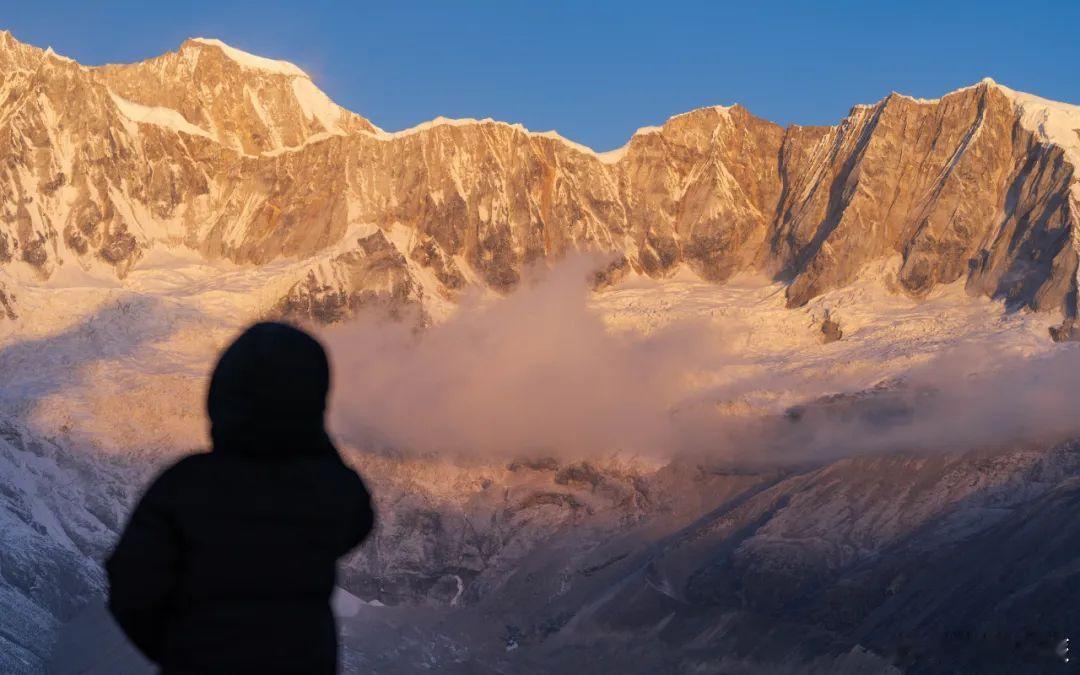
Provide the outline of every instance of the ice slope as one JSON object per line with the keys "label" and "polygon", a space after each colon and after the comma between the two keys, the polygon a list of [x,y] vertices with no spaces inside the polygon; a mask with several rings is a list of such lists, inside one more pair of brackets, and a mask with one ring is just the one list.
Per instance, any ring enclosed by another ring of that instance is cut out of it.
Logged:
{"label": "ice slope", "polygon": [[219,48],[231,59],[245,67],[261,71],[293,77],[308,77],[305,72],[293,64],[286,61],[271,59],[255,55],[233,47],[218,39],[197,37],[190,40],[194,42]]}
{"label": "ice slope", "polygon": [[0,669],[7,673],[42,673],[60,626],[75,616],[87,602],[100,595],[103,585],[100,562],[117,535],[131,499],[130,482],[145,480],[145,471],[131,468],[97,455],[93,449],[59,436],[37,436],[20,424],[5,419],[0,422],[0,607]]}

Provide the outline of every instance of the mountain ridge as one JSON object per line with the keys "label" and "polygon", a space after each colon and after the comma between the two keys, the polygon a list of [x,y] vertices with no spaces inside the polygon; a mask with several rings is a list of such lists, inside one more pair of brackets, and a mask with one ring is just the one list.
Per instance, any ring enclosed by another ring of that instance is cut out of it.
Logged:
{"label": "mountain ridge", "polygon": [[[244,53],[213,39],[187,39],[178,50],[138,63],[85,67],[4,35],[0,40],[0,63],[6,62],[0,117],[9,162],[0,179],[6,204],[0,229],[0,261],[12,287],[50,277],[63,263],[121,278],[155,245],[178,246],[239,264],[311,259],[334,249],[348,249],[313,267],[275,306],[321,322],[349,315],[365,305],[452,299],[472,279],[500,293],[515,288],[525,267],[575,249],[597,249],[615,256],[600,283],[633,273],[662,279],[684,264],[709,281],[721,283],[738,271],[757,270],[787,281],[791,307],[851,282],[868,263],[900,255],[899,288],[916,296],[963,277],[970,291],[1022,307],[1076,316],[1079,135],[1075,147],[1065,133],[1080,122],[1080,109],[1012,91],[988,78],[930,101],[892,94],[872,105],[856,105],[837,126],[778,126],[736,105],[698,108],[637,131],[621,149],[600,153],[552,132],[535,132],[505,121],[440,118],[393,133],[334,103],[296,66]],[[358,228],[371,233],[349,245],[343,238]]]}
{"label": "mountain ridge", "polygon": [[[142,485],[174,457],[206,445],[205,384],[215,355],[250,320],[272,314],[331,324],[367,307],[451,306],[471,285],[509,294],[537,266],[584,249],[608,252],[591,296],[576,285],[584,266],[565,268],[569,293],[509,296],[524,306],[493,318],[464,304],[455,331],[374,321],[314,329],[336,364],[330,427],[345,459],[361,469],[377,501],[381,525],[365,547],[345,560],[337,580],[350,602],[341,621],[344,671],[577,672],[590,662],[629,672],[917,673],[950,670],[1064,672],[1053,646],[1077,623],[1080,475],[1071,348],[1045,340],[1056,313],[1076,314],[1077,174],[1071,146],[1046,141],[1071,125],[1071,111],[985,80],[932,101],[897,95],[856,107],[837,126],[778,126],[736,105],[698,108],[636,132],[623,148],[601,154],[550,133],[492,120],[437,120],[390,133],[295,82],[311,80],[279,62],[250,61],[205,38],[141,63],[88,68],[0,33],[0,39],[0,498],[0,671],[116,671],[121,637],[108,638],[106,613],[84,617],[105,593],[101,565]],[[672,379],[680,390],[644,403],[688,432],[672,449],[645,434],[589,435],[593,417],[623,423],[642,409],[636,390],[666,389]],[[452,452],[530,415],[589,442],[580,452],[538,435],[494,434],[498,452],[458,458]],[[502,378],[472,383],[478,372],[527,383],[531,394],[520,399]],[[599,319],[594,331],[568,331],[585,316]],[[404,426],[439,430],[438,436],[401,434]],[[655,336],[618,356],[638,332]],[[568,419],[550,401],[567,400]]]}
{"label": "mountain ridge", "polygon": [[[0,29],[0,47],[21,49],[40,53],[42,58],[50,57],[62,62],[77,64],[84,70],[95,71],[144,65],[174,54],[182,54],[186,48],[215,48],[238,65],[251,70],[262,71],[290,78],[298,77],[314,81],[310,75],[290,61],[263,57],[232,46],[217,38],[191,37],[184,40],[175,52],[168,52],[140,61],[87,66],[57,52],[50,46],[42,49],[20,41],[8,30]],[[554,129],[539,131],[527,128],[522,123],[486,118],[456,118],[439,115],[431,119],[400,130],[388,131],[365,119],[373,127],[372,136],[384,138],[398,138],[442,125],[459,126],[493,124],[519,130],[527,134],[561,140],[569,146],[600,157],[623,151],[635,136],[659,131],[665,124],[678,118],[709,110],[725,112],[735,107],[750,111],[740,103],[736,102],[728,105],[704,105],[671,115],[660,124],[640,126],[622,146],[608,150],[597,150],[586,144],[566,137]],[[1012,89],[986,75],[977,82],[951,90],[936,98],[918,97],[894,90],[874,103],[855,103],[848,111],[873,108],[896,96],[920,104],[935,104],[950,96],[983,86],[995,87],[1011,95],[1037,99],[1044,104],[1080,109],[1080,105],[1075,105],[1043,98]],[[786,125],[775,124],[783,129],[813,127],[830,127],[835,125],[792,122]],[[355,111],[347,111],[359,117]]]}

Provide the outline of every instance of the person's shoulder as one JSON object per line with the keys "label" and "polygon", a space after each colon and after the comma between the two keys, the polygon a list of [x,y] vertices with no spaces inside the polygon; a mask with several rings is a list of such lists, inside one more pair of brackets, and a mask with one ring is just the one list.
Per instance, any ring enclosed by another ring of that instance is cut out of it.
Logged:
{"label": "person's shoulder", "polygon": [[355,496],[362,496],[369,499],[369,494],[367,486],[364,480],[358,470],[343,461],[341,465],[343,487],[350,493]]}
{"label": "person's shoulder", "polygon": [[197,451],[180,457],[165,471],[176,471],[180,472],[194,470],[204,467],[214,462],[218,455],[208,451]]}
{"label": "person's shoulder", "polygon": [[159,472],[148,484],[141,500],[142,503],[159,507],[173,503],[178,495],[184,492],[186,486],[199,481],[201,475],[205,475],[210,455],[206,453],[193,453],[178,458]]}
{"label": "person's shoulder", "polygon": [[358,489],[365,489],[364,482],[360,475],[340,454],[335,453],[331,455],[319,457],[317,460],[327,474],[333,477],[335,484],[346,491],[352,491]]}
{"label": "person's shoulder", "polygon": [[349,480],[354,480],[359,478],[359,474],[343,454],[335,454],[333,457],[335,468],[342,476],[347,476]]}
{"label": "person's shoulder", "polygon": [[161,483],[169,483],[184,479],[189,476],[203,472],[210,468],[215,460],[215,454],[208,452],[196,452],[180,457],[160,472],[156,482]]}

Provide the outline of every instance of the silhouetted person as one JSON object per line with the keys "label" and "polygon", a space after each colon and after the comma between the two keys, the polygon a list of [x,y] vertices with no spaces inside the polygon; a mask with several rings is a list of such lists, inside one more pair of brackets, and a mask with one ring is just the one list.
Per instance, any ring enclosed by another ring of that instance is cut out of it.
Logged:
{"label": "silhouetted person", "polygon": [[324,429],[324,411],[329,382],[328,362],[321,346],[308,334],[283,324],[260,323],[247,330],[223,353],[211,379],[207,406],[212,425],[213,452],[185,457],[161,474],[142,497],[106,567],[110,586],[109,608],[133,643],[167,673],[334,673],[337,665],[337,633],[329,602],[335,579],[337,559],[359,544],[372,529],[373,517],[369,496],[360,477],[343,463]]}

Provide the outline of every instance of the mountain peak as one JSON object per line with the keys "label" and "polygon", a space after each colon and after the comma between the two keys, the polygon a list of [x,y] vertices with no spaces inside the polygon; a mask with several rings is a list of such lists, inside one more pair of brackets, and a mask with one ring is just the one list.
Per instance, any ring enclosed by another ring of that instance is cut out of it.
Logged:
{"label": "mountain peak", "polygon": [[41,63],[42,59],[47,58],[50,53],[35,46],[20,41],[9,31],[0,29],[0,70],[4,71],[5,75],[12,71],[30,71],[36,69]]}
{"label": "mountain peak", "polygon": [[244,68],[289,77],[301,77],[308,78],[307,74],[297,66],[288,61],[271,59],[250,53],[231,46],[218,39],[212,38],[195,37],[187,40],[181,45],[181,52],[186,48],[217,48],[228,58]]}

